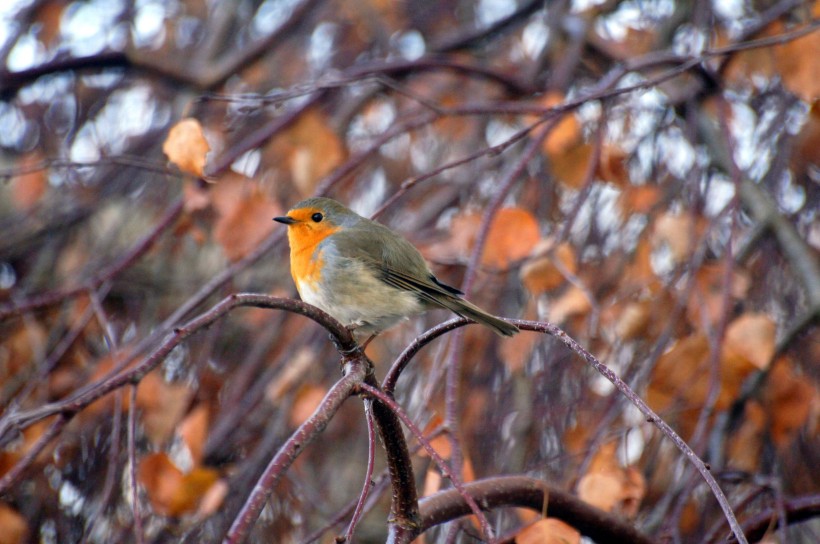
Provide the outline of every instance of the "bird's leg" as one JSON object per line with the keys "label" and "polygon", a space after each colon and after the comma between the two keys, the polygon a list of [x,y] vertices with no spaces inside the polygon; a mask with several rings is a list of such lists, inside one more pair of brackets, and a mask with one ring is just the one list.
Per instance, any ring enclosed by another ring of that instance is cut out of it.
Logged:
{"label": "bird's leg", "polygon": [[362,350],[363,352],[367,346],[379,333],[377,332],[369,336],[360,346]]}
{"label": "bird's leg", "polygon": [[[345,326],[351,333],[355,339],[358,335],[356,333],[356,329],[358,329],[365,325],[365,323],[360,322]],[[369,336],[363,343],[360,343],[360,347],[363,352],[367,346],[381,331],[377,331]]]}

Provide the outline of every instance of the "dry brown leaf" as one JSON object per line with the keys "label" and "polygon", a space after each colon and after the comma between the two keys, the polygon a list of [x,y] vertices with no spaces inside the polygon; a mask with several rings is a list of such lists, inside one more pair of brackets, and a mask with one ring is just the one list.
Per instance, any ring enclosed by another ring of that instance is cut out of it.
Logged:
{"label": "dry brown leaf", "polygon": [[496,214],[489,231],[485,247],[482,256],[482,265],[505,269],[511,264],[529,255],[539,238],[539,230],[537,221],[532,214],[522,208],[503,208]]}
{"label": "dry brown leaf", "polygon": [[[572,112],[568,112],[563,114],[560,120],[552,130],[544,141],[543,145],[543,149],[552,159],[578,146],[582,141],[582,135],[580,123]],[[539,101],[541,105],[546,108],[551,108],[563,103],[565,99],[564,94],[554,91],[545,94],[543,98]]]}
{"label": "dry brown leaf", "polygon": [[820,393],[811,381],[796,373],[789,359],[781,358],[772,368],[767,381],[767,386],[764,397],[764,401],[770,420],[770,432],[773,442],[779,447],[783,447],[789,444],[803,427],[812,419],[816,422],[820,413]]}
{"label": "dry brown leaf", "polygon": [[203,210],[207,208],[211,205],[211,192],[206,188],[197,183],[185,183],[183,186],[183,198],[184,208],[186,212],[190,213]]}
{"label": "dry brown leaf", "polygon": [[421,497],[427,497],[437,492],[441,489],[442,477],[439,471],[435,469],[433,465],[427,470],[422,488]]}
{"label": "dry brown leaf", "polygon": [[648,300],[629,302],[623,309],[618,317],[617,324],[615,328],[616,333],[622,340],[626,341],[646,336],[646,334],[652,320],[652,301]]}
{"label": "dry brown leaf", "polygon": [[340,164],[345,159],[346,153],[342,141],[331,127],[325,115],[315,108],[303,113],[294,124],[274,140],[272,148],[276,163],[286,162],[295,186],[304,197],[314,193],[318,182]]}
{"label": "dry brown leaf", "polygon": [[282,398],[286,394],[295,388],[297,383],[302,381],[310,366],[316,362],[316,352],[310,348],[302,348],[293,356],[289,362],[270,384],[266,388],[266,398],[273,404],[277,404]]}
{"label": "dry brown leaf", "polygon": [[192,410],[179,425],[178,433],[189,449],[194,464],[198,465],[202,463],[204,445],[208,435],[209,417],[209,409],[207,405],[203,403]]}
{"label": "dry brown leaf", "polygon": [[548,321],[555,323],[562,323],[571,317],[586,315],[591,310],[591,303],[587,294],[581,289],[572,284],[563,294],[550,304],[548,315]]}
{"label": "dry brown leaf", "polygon": [[[820,97],[820,57],[817,53],[820,49],[820,34],[816,30],[794,40],[789,41],[781,45],[777,45],[772,48],[776,66],[786,86],[805,101],[810,103]],[[771,26],[771,34],[775,35],[785,33],[790,30],[782,22],[778,21]],[[812,16],[816,18],[820,17],[820,3],[813,1]]]}
{"label": "dry brown leaf", "polygon": [[532,353],[539,342],[543,340],[538,334],[518,334],[513,337],[507,339],[499,344],[499,350],[500,356],[504,363],[511,373],[518,373],[523,372],[526,363],[530,361]]}
{"label": "dry brown leaf", "polygon": [[742,385],[746,379],[757,368],[745,358],[722,352],[719,361],[719,369],[715,375],[710,367],[711,357],[709,343],[705,335],[696,333],[678,341],[661,357],[653,372],[647,396],[650,405],[656,412],[664,412],[672,408],[679,408],[674,413],[674,421],[682,427],[684,437],[693,429],[699,418],[713,380],[719,379],[719,388],[714,408],[719,411],[727,409],[738,396]]}
{"label": "dry brown leaf", "polygon": [[579,481],[577,488],[578,495],[582,500],[607,512],[612,512],[628,517],[633,517],[637,514],[640,504],[646,494],[646,482],[640,471],[633,467],[622,467],[617,458],[616,453],[618,446],[618,441],[610,441],[601,446],[593,458],[586,473]]}
{"label": "dry brown leaf", "polygon": [[213,187],[212,201],[220,215],[214,227],[214,238],[222,247],[230,261],[237,261],[249,253],[271,232],[275,225],[271,218],[281,213],[281,207],[275,202],[257,185],[238,178],[225,179],[219,184]]}
{"label": "dry brown leaf", "polygon": [[613,512],[620,501],[623,491],[623,483],[621,475],[615,472],[592,472],[584,475],[578,482],[577,491],[579,497],[585,502],[606,512]]}
{"label": "dry brown leaf", "polygon": [[56,46],[59,38],[62,36],[61,28],[65,10],[67,5],[60,2],[43,2],[45,3],[35,4],[36,8],[33,15],[33,19],[36,20],[36,25],[29,23],[32,29],[37,28],[37,38],[50,50]]}
{"label": "dry brown leaf", "polygon": [[641,503],[646,495],[647,487],[646,479],[640,470],[634,466],[629,466],[624,469],[624,484],[620,507],[620,513],[629,519],[635,519],[639,512]]}
{"label": "dry brown leaf", "polygon": [[[158,446],[166,442],[172,435],[177,426],[183,418],[194,392],[190,386],[184,384],[168,383],[155,371],[144,376],[137,389],[137,406],[142,410],[141,419],[146,434],[154,445]],[[124,409],[127,403],[123,403]]]}
{"label": "dry brown leaf", "polygon": [[154,453],[139,460],[138,479],[145,489],[154,510],[163,515],[176,516],[193,511],[198,507],[199,502],[207,491],[219,479],[216,470],[198,467],[185,474],[171,461],[165,453]]}
{"label": "dry brown leaf", "polygon": [[21,544],[27,541],[29,530],[28,524],[25,518],[15,510],[6,504],[0,503],[0,533],[0,544]]}
{"label": "dry brown leaf", "polygon": [[588,167],[592,154],[592,147],[588,144],[583,143],[569,149],[563,153],[551,157],[550,168],[556,179],[569,189],[581,189],[587,180],[587,173]]}
{"label": "dry brown leaf", "polygon": [[776,324],[768,315],[760,313],[745,313],[734,320],[728,325],[725,335],[723,347],[723,357],[738,357],[764,371],[768,367],[775,352],[776,330]]}
{"label": "dry brown leaf", "polygon": [[658,283],[658,278],[651,263],[652,251],[651,243],[648,237],[643,237],[639,240],[631,261],[626,268],[621,276],[623,280],[621,289],[639,290]]}
{"label": "dry brown leaf", "polygon": [[171,128],[163,146],[163,151],[170,161],[182,171],[204,179],[204,170],[207,154],[211,149],[204,135],[201,124],[194,118],[186,118],[179,121]]}
{"label": "dry brown leaf", "polygon": [[660,200],[662,193],[659,187],[655,186],[642,185],[638,186],[633,185],[629,185],[625,187],[618,200],[618,205],[622,213],[622,217],[628,217],[634,214],[648,214]]}
{"label": "dry brown leaf", "polygon": [[[493,219],[482,254],[481,262],[482,266],[504,269],[513,263],[529,255],[539,240],[540,235],[537,221],[531,213],[522,208],[501,208]],[[448,239],[429,248],[426,255],[433,260],[451,261],[455,258],[465,260],[469,258],[482,224],[483,214],[475,212],[467,212],[456,216],[453,220]]]}
{"label": "dry brown leaf", "polygon": [[38,203],[45,193],[48,187],[48,181],[46,168],[37,168],[43,160],[41,153],[37,151],[33,151],[22,156],[17,162],[17,168],[21,170],[32,170],[27,173],[12,178],[11,185],[11,198],[15,205],[19,210],[26,211],[30,210]]}
{"label": "dry brown leaf", "polygon": [[[451,453],[451,442],[447,433],[440,433],[430,441],[430,445],[439,456],[446,460],[450,459]],[[443,418],[438,414],[435,413],[423,430],[423,435],[428,436],[437,430],[441,428],[444,423]],[[418,454],[421,457],[429,457],[426,449],[422,448]]]}
{"label": "dry brown leaf", "polygon": [[579,531],[562,521],[556,518],[545,518],[534,523],[521,530],[515,537],[515,544],[579,544],[581,540],[581,535]]}
{"label": "dry brown leaf", "polygon": [[733,300],[738,300],[744,298],[752,282],[746,273],[740,270],[734,270],[731,280],[731,291],[727,306],[724,294],[725,284],[725,267],[723,263],[710,263],[702,266],[696,271],[695,286],[687,303],[687,318],[691,326],[700,331],[704,326],[713,327],[723,319],[724,314],[733,307]]}
{"label": "dry brown leaf", "polygon": [[289,421],[292,427],[297,427],[309,418],[318,408],[327,392],[326,388],[316,385],[304,385],[299,390],[293,403],[289,417]]}
{"label": "dry brown leaf", "polygon": [[[565,271],[574,275],[577,271],[575,251],[569,243],[562,243],[552,252],[548,254],[543,254],[548,246],[553,242],[549,240],[542,240],[536,247],[534,252],[541,255],[527,261],[521,268],[520,276],[523,284],[531,294],[536,295],[552,290],[564,284],[566,280]],[[544,246],[544,250],[538,250],[540,246]],[[560,262],[560,268],[555,264]]]}
{"label": "dry brown leaf", "polygon": [[638,188],[632,185],[627,167],[628,156],[623,150],[616,146],[610,144],[606,144],[602,146],[600,159],[597,165],[596,172],[597,177],[618,187],[628,189]]}
{"label": "dry brown leaf", "polygon": [[798,181],[808,176],[808,172],[812,165],[820,165],[820,98],[813,102],[806,122],[795,139],[793,151],[791,154],[791,162],[792,168]]}
{"label": "dry brown leaf", "polygon": [[224,503],[230,489],[227,481],[223,479],[219,479],[207,489],[200,500],[197,512],[197,516],[202,519],[212,515],[219,511]]}
{"label": "dry brown leaf", "polygon": [[756,473],[762,458],[761,453],[765,436],[767,415],[762,405],[757,400],[753,399],[745,403],[743,423],[727,442],[727,461],[734,469]]}
{"label": "dry brown leaf", "polygon": [[695,334],[679,340],[661,356],[653,371],[647,396],[648,403],[656,412],[663,413],[672,407],[676,400],[686,398],[692,401],[686,405],[694,404],[698,407],[705,396],[708,385],[708,371],[704,371],[704,365],[709,353],[709,346],[707,338],[700,334]]}
{"label": "dry brown leaf", "polygon": [[687,213],[675,213],[667,212],[658,217],[654,225],[653,238],[656,245],[665,244],[669,249],[675,263],[679,264],[687,261],[691,258],[694,247],[694,242],[698,235],[694,217]]}

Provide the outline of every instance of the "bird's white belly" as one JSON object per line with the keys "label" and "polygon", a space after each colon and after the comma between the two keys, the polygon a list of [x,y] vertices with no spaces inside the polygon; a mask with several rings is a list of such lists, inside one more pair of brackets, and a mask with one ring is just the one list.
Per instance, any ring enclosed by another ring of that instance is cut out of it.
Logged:
{"label": "bird's white belly", "polygon": [[411,315],[421,313],[425,308],[414,293],[400,290],[388,285],[368,272],[352,270],[348,267],[341,273],[331,273],[329,278],[323,278],[326,286],[320,289],[315,284],[300,281],[298,287],[302,300],[323,310],[346,326],[355,328],[358,333],[369,335],[386,329]]}

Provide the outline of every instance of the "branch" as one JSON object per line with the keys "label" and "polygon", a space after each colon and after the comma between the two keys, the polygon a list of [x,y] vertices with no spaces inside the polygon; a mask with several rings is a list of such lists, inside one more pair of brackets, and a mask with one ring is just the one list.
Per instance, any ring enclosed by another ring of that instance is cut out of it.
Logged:
{"label": "branch", "polygon": [[698,457],[688,444],[635,393],[627,384],[610,369],[596,358],[562,330],[553,324],[534,321],[516,320],[509,320],[521,329],[550,334],[562,342],[572,351],[581,357],[608,380],[646,416],[647,421],[655,425],[663,434],[667,436],[694,466],[708,485],[719,504],[735,536],[740,544],[748,544],[740,526],[729,502],[707,465]]}
{"label": "branch", "polygon": [[358,384],[362,383],[372,367],[361,354],[348,362],[345,367],[345,375],[328,392],[314,413],[294,432],[268,464],[229,530],[223,542],[227,544],[239,544],[245,540],[253,524],[258,517],[273,489],[286,470],[306,446],[312,442],[324,429],[343,403],[355,390]]}
{"label": "branch", "polygon": [[41,309],[61,302],[69,298],[73,298],[87,291],[93,291],[119,274],[131,265],[148,251],[165,231],[172,226],[179,217],[183,209],[183,200],[180,198],[169,207],[150,232],[143,237],[118,259],[82,285],[65,290],[55,290],[40,294],[18,303],[5,304],[0,307],[0,321],[29,311]]}
{"label": "branch", "polygon": [[[788,499],[784,501],[787,524],[794,524],[820,517],[820,493],[806,496]],[[766,534],[780,526],[781,519],[777,507],[774,507],[758,514],[744,522],[743,527],[744,532],[749,540],[755,542],[763,539]]]}
{"label": "branch", "polygon": [[[479,521],[485,535],[493,542],[494,534],[490,525],[480,508],[472,498],[466,493],[458,475],[454,474],[450,467],[432,446],[419,429],[394,399],[378,388],[364,383],[360,388],[377,400],[373,407],[380,406],[389,411],[403,423],[408,428],[439,468],[444,476],[450,480],[456,490],[469,506],[471,513],[475,514]],[[416,536],[420,534],[416,525],[413,532],[408,531],[402,532],[400,537],[395,537],[389,541],[400,543],[409,542]]]}
{"label": "branch", "polygon": [[[652,544],[652,540],[638,531],[633,525],[588,504],[567,492],[550,487],[546,482],[533,478],[521,476],[503,476],[478,480],[464,485],[465,491],[485,510],[507,507],[525,507],[562,520],[577,529],[584,535],[598,542],[617,544]],[[471,514],[471,509],[457,490],[448,489],[424,498],[419,503],[423,532],[436,525]]]}
{"label": "branch", "polygon": [[96,400],[129,383],[137,383],[148,373],[157,367],[174,348],[187,338],[221,318],[235,308],[247,306],[283,310],[303,315],[316,322],[330,332],[331,338],[339,350],[345,353],[357,353],[359,348],[348,329],[324,312],[315,307],[301,301],[254,294],[235,294],[227,297],[209,310],[180,327],[175,328],[153,351],[138,364],[122,372],[107,377],[66,399],[47,404],[31,410],[4,415],[0,422],[0,444],[7,440],[9,431],[25,428],[47,417],[57,414],[72,415],[80,411]]}

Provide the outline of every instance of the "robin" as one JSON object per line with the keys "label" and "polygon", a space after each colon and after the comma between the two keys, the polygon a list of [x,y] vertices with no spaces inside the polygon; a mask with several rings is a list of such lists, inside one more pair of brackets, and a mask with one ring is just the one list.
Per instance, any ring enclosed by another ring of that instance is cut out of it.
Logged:
{"label": "robin", "polygon": [[462,292],[437,280],[419,252],[411,243],[385,226],[361,216],[333,199],[314,197],[299,202],[283,217],[273,219],[288,226],[291,272],[302,300],[320,308],[358,334],[373,336],[407,318],[433,307],[442,307],[490,328],[500,335],[511,336],[519,332],[517,327],[489,314],[462,298]]}

